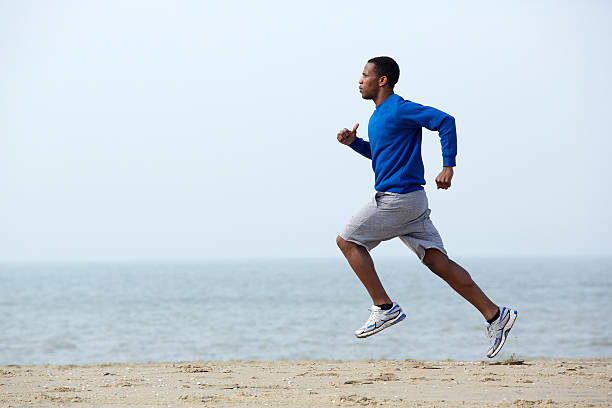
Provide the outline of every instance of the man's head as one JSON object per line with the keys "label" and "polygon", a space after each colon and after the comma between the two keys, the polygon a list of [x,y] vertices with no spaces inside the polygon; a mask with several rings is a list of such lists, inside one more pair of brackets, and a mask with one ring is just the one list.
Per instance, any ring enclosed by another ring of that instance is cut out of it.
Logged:
{"label": "man's head", "polygon": [[365,66],[361,77],[359,81],[359,89],[364,99],[374,99],[378,96],[380,92],[393,92],[394,85],[398,82],[400,70],[398,65],[391,57],[382,56],[369,59]]}

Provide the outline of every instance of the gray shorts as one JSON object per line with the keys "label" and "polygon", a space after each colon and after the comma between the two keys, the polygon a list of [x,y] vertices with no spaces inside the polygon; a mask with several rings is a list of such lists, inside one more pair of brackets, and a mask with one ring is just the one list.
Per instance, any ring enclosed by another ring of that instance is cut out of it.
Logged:
{"label": "gray shorts", "polygon": [[363,246],[369,251],[376,247],[380,242],[394,238],[399,237],[422,261],[425,255],[425,249],[435,248],[446,254],[441,237],[429,217],[430,213],[427,197],[424,190],[418,190],[413,192],[404,194],[389,192],[377,192],[372,201],[367,204],[354,216],[350,220],[340,235],[343,239]]}

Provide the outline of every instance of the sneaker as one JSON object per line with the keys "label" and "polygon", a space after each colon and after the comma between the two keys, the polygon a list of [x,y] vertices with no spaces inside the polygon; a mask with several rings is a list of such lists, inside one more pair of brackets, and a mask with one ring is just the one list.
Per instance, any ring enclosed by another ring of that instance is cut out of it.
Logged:
{"label": "sneaker", "polygon": [[371,312],[370,316],[363,326],[359,329],[355,331],[355,336],[359,338],[364,338],[372,335],[403,320],[406,316],[399,305],[394,302],[390,310],[383,310],[379,307],[373,304],[369,309]]}
{"label": "sneaker", "polygon": [[505,342],[509,332],[513,325],[517,317],[517,311],[504,307],[500,310],[500,316],[496,321],[491,324],[487,323],[487,331],[490,341],[490,346],[487,352],[487,357],[492,358],[498,354]]}

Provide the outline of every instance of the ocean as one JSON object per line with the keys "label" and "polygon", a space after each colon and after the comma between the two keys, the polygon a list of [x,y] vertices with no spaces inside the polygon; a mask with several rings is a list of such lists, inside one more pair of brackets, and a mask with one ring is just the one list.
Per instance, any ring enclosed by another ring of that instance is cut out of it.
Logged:
{"label": "ocean", "polygon": [[[412,257],[375,259],[377,270],[390,296],[403,307],[407,317],[403,322],[367,339],[356,339],[352,333],[368,318],[369,297],[345,261],[340,257],[331,259],[239,260],[134,262],[44,263],[0,263],[0,364],[77,364],[111,362],[147,362],[196,360],[353,359],[386,359],[483,360],[488,345],[483,318],[475,309]],[[518,309],[518,319],[503,350],[496,358],[583,358],[612,357],[612,257],[585,258],[456,258],[493,301]]]}

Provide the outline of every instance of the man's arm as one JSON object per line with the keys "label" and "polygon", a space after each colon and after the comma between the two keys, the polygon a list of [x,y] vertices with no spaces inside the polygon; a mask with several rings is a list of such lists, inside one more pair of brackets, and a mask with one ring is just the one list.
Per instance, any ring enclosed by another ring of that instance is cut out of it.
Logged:
{"label": "man's arm", "polygon": [[432,131],[438,131],[441,143],[441,147],[443,159],[443,169],[435,180],[438,188],[447,189],[451,186],[451,182],[453,175],[453,167],[456,166],[457,142],[456,126],[454,117],[433,107],[425,106],[413,102],[405,101],[401,114],[407,125],[424,127]]}
{"label": "man's arm", "polygon": [[372,160],[370,143],[369,142],[357,137],[355,137],[355,140],[348,146],[351,148],[355,151],[367,158],[371,160],[371,158]]}
{"label": "man's arm", "polygon": [[356,137],[356,131],[359,125],[357,122],[351,132],[346,127],[338,133],[337,138],[340,143],[347,145],[360,154],[369,159],[371,159],[371,152],[370,143],[360,138]]}
{"label": "man's arm", "polygon": [[435,108],[418,104],[413,102],[406,101],[402,108],[401,114],[407,126],[416,125],[427,128],[432,131],[438,131],[441,143],[444,167],[452,167],[456,165],[457,145],[457,138],[455,120],[452,116]]}

